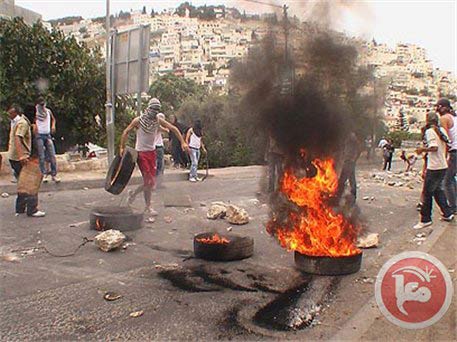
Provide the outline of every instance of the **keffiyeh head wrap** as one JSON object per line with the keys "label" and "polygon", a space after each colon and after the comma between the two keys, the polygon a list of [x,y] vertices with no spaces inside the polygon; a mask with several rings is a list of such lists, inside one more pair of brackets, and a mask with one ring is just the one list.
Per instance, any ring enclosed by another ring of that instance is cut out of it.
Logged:
{"label": "keffiyeh head wrap", "polygon": [[143,130],[148,133],[153,133],[157,130],[159,123],[158,125],[157,115],[159,112],[161,108],[161,104],[159,100],[156,98],[154,98],[149,101],[148,106],[143,112],[140,117],[140,125]]}

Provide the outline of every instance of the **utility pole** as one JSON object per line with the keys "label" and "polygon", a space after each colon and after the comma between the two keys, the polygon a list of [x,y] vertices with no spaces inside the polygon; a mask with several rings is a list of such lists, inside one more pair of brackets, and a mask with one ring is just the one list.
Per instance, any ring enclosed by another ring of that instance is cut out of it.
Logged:
{"label": "utility pole", "polygon": [[288,16],[287,12],[288,8],[288,7],[285,3],[283,6],[283,14],[284,26],[285,44],[285,62],[287,66],[289,60],[288,55],[288,37],[289,33]]}
{"label": "utility pole", "polygon": [[113,106],[112,99],[112,82],[111,75],[112,77],[111,62],[111,42],[110,44],[111,36],[110,13],[110,1],[106,0],[106,56],[105,60],[106,66],[106,102],[105,106],[106,112],[106,121],[107,139],[108,161],[110,165],[114,158],[114,138],[115,134],[114,129]]}

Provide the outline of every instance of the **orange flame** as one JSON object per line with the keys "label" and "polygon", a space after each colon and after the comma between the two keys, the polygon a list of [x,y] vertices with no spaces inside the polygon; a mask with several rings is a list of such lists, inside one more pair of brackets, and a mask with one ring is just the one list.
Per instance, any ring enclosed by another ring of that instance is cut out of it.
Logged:
{"label": "orange flame", "polygon": [[202,243],[209,244],[228,244],[230,241],[224,237],[219,236],[216,232],[215,234],[208,238],[198,238],[197,241]]}
{"label": "orange flame", "polygon": [[275,234],[282,247],[310,256],[349,256],[361,253],[355,246],[357,229],[349,222],[345,218],[342,214],[334,212],[327,202],[328,197],[336,192],[338,184],[338,177],[335,170],[333,159],[315,159],[312,163],[316,168],[317,172],[314,178],[297,178],[292,169],[286,170],[281,181],[281,192],[286,195],[288,199],[299,207],[298,212],[289,212],[287,222],[278,222],[274,217],[267,225],[268,232]]}
{"label": "orange flame", "polygon": [[102,231],[103,229],[104,231],[105,225],[102,221],[97,218],[95,222],[96,226],[96,230]]}

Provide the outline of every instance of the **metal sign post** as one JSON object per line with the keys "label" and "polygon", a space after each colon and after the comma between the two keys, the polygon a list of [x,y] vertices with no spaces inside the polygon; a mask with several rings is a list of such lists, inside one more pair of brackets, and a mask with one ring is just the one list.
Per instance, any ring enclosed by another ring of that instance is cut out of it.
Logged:
{"label": "metal sign post", "polygon": [[111,79],[112,75],[111,68],[111,56],[112,54],[110,40],[111,40],[110,25],[110,13],[109,0],[107,0],[106,3],[106,60],[105,58],[106,66],[106,102],[105,106],[106,110],[106,121],[107,139],[108,161],[110,165],[114,158],[114,137],[115,135],[114,128],[113,105],[112,98],[113,100]]}

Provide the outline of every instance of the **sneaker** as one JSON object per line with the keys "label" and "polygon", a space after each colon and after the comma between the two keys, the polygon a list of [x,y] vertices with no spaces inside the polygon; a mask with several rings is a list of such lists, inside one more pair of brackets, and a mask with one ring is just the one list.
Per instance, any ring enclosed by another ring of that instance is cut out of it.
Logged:
{"label": "sneaker", "polygon": [[454,214],[452,214],[446,217],[442,216],[444,217],[441,218],[443,221],[450,222],[454,219]]}
{"label": "sneaker", "polygon": [[158,212],[156,211],[152,208],[146,208],[145,211],[145,213],[149,214],[151,216],[158,216]]}
{"label": "sneaker", "polygon": [[48,183],[48,182],[49,178],[48,180],[49,176],[47,174],[43,176],[43,183]]}
{"label": "sneaker", "polygon": [[10,182],[13,183],[17,183],[17,179],[13,177]]}
{"label": "sneaker", "polygon": [[53,181],[58,184],[59,182],[60,184],[61,180],[60,178],[56,176],[52,176],[52,181]]}
{"label": "sneaker", "polygon": [[41,211],[39,210],[30,216],[35,217],[43,217],[47,214],[43,211]]}
{"label": "sneaker", "polygon": [[18,213],[16,211],[15,216],[17,217],[21,215],[22,214],[24,214],[24,212]]}
{"label": "sneaker", "polygon": [[203,181],[203,178],[199,177],[198,177],[195,179],[199,182]]}
{"label": "sneaker", "polygon": [[197,182],[197,179],[195,178],[189,178],[189,181],[192,182]]}
{"label": "sneaker", "polygon": [[420,222],[416,224],[413,228],[413,229],[417,230],[422,229],[428,226],[432,225],[432,221],[428,221],[430,222]]}

